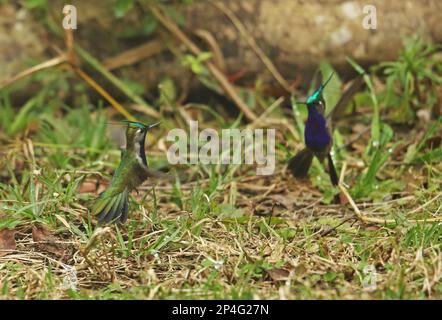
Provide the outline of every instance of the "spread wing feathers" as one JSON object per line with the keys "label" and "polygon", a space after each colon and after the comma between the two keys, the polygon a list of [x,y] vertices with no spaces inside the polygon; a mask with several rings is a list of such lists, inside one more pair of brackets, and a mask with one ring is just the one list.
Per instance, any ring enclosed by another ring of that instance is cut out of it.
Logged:
{"label": "spread wing feathers", "polygon": [[294,157],[289,160],[288,164],[288,168],[291,172],[296,178],[302,178],[306,176],[307,176],[309,168],[310,168],[312,161],[314,155],[312,151],[306,148],[297,153]]}
{"label": "spread wing feathers", "polygon": [[105,224],[118,222],[123,223],[127,220],[129,204],[128,201],[129,192],[127,188],[119,193],[111,193],[107,190],[101,194],[97,199],[93,207],[92,212],[97,218],[99,222]]}

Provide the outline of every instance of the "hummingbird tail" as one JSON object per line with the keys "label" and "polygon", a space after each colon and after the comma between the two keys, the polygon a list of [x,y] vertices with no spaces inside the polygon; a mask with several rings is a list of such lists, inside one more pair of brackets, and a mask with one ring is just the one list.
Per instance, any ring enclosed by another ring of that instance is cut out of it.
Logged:
{"label": "hummingbird tail", "polygon": [[123,192],[115,194],[109,195],[106,194],[106,191],[101,194],[97,199],[93,207],[92,212],[97,218],[99,222],[105,224],[118,222],[123,224],[127,219],[128,215],[129,203],[129,198],[128,200],[129,192],[127,188]]}
{"label": "hummingbird tail", "polygon": [[336,170],[331,156],[329,152],[328,157],[329,173],[331,181],[334,186],[337,186],[339,182],[338,176]]}
{"label": "hummingbird tail", "polygon": [[299,152],[293,157],[289,160],[288,165],[288,169],[290,170],[294,177],[298,178],[302,178],[307,176],[309,168],[310,168],[313,158],[314,154],[313,153],[310,149],[306,148],[305,148]]}

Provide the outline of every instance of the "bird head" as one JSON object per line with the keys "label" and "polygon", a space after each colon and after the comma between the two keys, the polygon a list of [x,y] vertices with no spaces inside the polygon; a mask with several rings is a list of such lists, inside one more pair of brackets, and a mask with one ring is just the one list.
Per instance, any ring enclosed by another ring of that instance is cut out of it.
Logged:
{"label": "bird head", "polygon": [[143,143],[146,136],[148,130],[158,125],[160,122],[155,123],[150,125],[142,124],[144,123],[139,122],[124,120],[122,121],[127,124],[126,135],[126,141],[131,141],[141,143],[142,141]]}
{"label": "bird head", "polygon": [[301,104],[305,104],[310,108],[316,108],[323,112],[324,112],[325,108],[325,101],[322,94],[324,89],[331,79],[333,75],[333,73],[332,73],[324,84],[322,84],[310,95],[306,101],[307,102],[300,102]]}

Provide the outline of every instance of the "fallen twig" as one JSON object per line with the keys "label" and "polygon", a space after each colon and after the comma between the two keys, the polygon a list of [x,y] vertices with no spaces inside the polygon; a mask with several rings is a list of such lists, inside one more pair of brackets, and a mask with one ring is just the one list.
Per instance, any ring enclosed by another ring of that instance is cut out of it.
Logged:
{"label": "fallen twig", "polygon": [[225,71],[226,69],[226,63],[221,49],[213,35],[209,32],[205,30],[201,29],[198,29],[194,31],[194,33],[208,44],[213,54],[213,59],[216,65],[220,70]]}
{"label": "fallen twig", "polygon": [[127,50],[113,57],[107,59],[103,62],[103,66],[110,71],[126,66],[132,65],[155,55],[159,53],[165,49],[165,47],[160,40],[153,40],[146,43],[136,47]]}
{"label": "fallen twig", "polygon": [[[124,84],[121,80],[116,77],[109,71],[101,65],[101,63],[80,47],[76,46],[76,50],[79,55],[83,59],[93,67],[105,77],[116,87],[122,91],[128,97],[136,103],[142,105],[146,109],[145,113],[154,118],[158,119],[161,117],[158,111],[152,108],[143,98],[136,94]],[[106,96],[102,95],[103,87],[99,92],[96,87],[87,80],[82,76],[86,81],[104,97],[120,112],[126,117],[130,120],[134,119],[132,116],[128,117],[128,112],[122,112],[121,110],[125,108],[120,105],[122,104],[116,103],[120,106],[117,107],[114,102],[117,102],[112,98],[113,101],[109,100],[110,95],[106,93]],[[77,68],[75,71],[80,69]]]}
{"label": "fallen twig", "polygon": [[2,89],[21,79],[30,75],[37,72],[50,68],[57,66],[66,62],[67,61],[66,57],[67,56],[63,54],[44,62],[34,66],[28,69],[5,81],[1,84],[0,85],[0,89]]}
{"label": "fallen twig", "polygon": [[87,83],[104,98],[118,111],[123,115],[129,120],[134,121],[136,121],[136,118],[131,115],[127,110],[100,86],[96,81],[83,71],[81,69],[74,67],[73,70]]}
{"label": "fallen twig", "polygon": [[[393,224],[398,222],[393,219],[384,219],[366,216],[360,211],[347,189],[344,185],[342,180],[345,175],[345,164],[341,172],[341,181],[339,181],[338,187],[347,199],[354,211],[356,215],[359,220],[365,223],[373,223],[386,225],[387,224]],[[414,223],[427,223],[442,222],[442,216],[437,218],[421,219],[407,219],[407,222]],[[414,210],[409,213],[417,212]]]}

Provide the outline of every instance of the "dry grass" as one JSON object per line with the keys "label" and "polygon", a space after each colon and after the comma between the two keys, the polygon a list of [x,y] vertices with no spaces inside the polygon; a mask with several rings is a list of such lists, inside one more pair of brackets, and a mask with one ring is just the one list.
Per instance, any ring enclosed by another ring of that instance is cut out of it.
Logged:
{"label": "dry grass", "polygon": [[[364,213],[379,217],[396,217],[397,223],[393,225],[367,225],[358,220],[349,205],[323,204],[321,192],[307,181],[296,182],[281,170],[271,177],[243,175],[219,185],[209,194],[210,179],[181,183],[180,194],[181,209],[176,203],[173,185],[167,182],[149,182],[135,197],[140,204],[135,204],[130,221],[123,227],[110,226],[92,231],[83,217],[87,216],[87,208],[79,205],[65,207],[60,203],[48,207],[43,214],[53,222],[46,229],[51,231],[36,240],[35,229],[41,224],[42,216],[32,221],[21,220],[15,228],[16,249],[0,257],[0,280],[3,298],[48,299],[71,298],[149,298],[262,298],[266,299],[331,298],[441,298],[442,255],[440,251],[440,225],[412,225],[399,217],[417,209],[431,212],[442,205],[439,197],[433,197],[433,202],[427,203],[414,192],[402,192],[398,198],[380,202],[357,203]],[[364,288],[364,267],[373,265],[376,271],[376,288]],[[156,186],[154,196],[151,186]]]}

